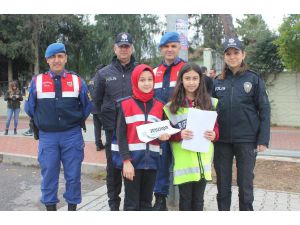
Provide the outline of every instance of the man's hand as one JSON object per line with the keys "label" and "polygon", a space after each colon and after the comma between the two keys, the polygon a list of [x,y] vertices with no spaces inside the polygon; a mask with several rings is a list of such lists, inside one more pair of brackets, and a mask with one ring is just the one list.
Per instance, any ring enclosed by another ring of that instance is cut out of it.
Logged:
{"label": "man's hand", "polygon": [[123,162],[123,176],[129,180],[133,181],[133,177],[135,176],[134,168],[131,162],[132,161],[127,160]]}
{"label": "man's hand", "polygon": [[267,146],[265,145],[258,145],[257,148],[258,153],[259,152],[263,152],[267,150]]}

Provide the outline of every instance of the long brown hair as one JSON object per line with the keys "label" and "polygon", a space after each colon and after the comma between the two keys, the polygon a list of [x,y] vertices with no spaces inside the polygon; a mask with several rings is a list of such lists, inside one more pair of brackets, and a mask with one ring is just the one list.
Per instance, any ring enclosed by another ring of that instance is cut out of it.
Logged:
{"label": "long brown hair", "polygon": [[170,109],[171,113],[175,114],[178,110],[184,104],[185,98],[185,90],[183,84],[183,75],[188,72],[190,71],[194,71],[199,74],[200,79],[200,83],[199,86],[195,92],[194,108],[198,108],[204,110],[212,110],[212,106],[211,99],[208,93],[206,88],[204,75],[202,74],[201,69],[198,65],[192,62],[189,62],[183,66],[179,72],[174,90],[174,92],[171,99]]}
{"label": "long brown hair", "polygon": [[[10,82],[9,83],[9,89],[8,90],[10,94],[17,94],[19,92],[18,83],[17,81],[12,81]],[[15,85],[16,89],[14,90],[13,88]]]}

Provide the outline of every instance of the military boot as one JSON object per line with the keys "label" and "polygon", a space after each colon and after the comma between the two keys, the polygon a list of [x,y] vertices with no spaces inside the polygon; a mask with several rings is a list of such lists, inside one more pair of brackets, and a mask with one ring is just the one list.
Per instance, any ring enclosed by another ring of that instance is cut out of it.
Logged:
{"label": "military boot", "polygon": [[46,205],[46,210],[49,211],[57,211],[56,204],[52,205]]}
{"label": "military boot", "polygon": [[69,202],[68,207],[68,211],[76,211],[77,207],[77,204],[70,204]]}
{"label": "military boot", "polygon": [[166,196],[159,194],[155,194],[155,203],[152,209],[154,210],[152,211],[168,211],[168,209],[166,203]]}

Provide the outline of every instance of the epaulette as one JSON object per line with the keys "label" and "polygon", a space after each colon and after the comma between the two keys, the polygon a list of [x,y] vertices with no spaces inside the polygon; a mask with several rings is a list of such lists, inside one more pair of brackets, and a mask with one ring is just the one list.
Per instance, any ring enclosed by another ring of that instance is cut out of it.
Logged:
{"label": "epaulette", "polygon": [[261,75],[256,72],[252,70],[248,69],[247,71],[248,71],[254,74],[259,77],[261,77]]}

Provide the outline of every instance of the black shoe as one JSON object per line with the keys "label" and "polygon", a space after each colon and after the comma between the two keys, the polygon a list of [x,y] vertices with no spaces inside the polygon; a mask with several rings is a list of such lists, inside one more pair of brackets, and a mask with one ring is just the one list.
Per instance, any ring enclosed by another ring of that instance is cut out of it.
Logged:
{"label": "black shoe", "polygon": [[46,205],[46,210],[49,211],[57,211],[56,204],[52,205]]}
{"label": "black shoe", "polygon": [[105,148],[103,144],[100,144],[100,146],[97,146],[96,151],[101,151],[105,150]]}
{"label": "black shoe", "polygon": [[110,211],[119,211],[119,208],[117,207],[110,207]]}
{"label": "black shoe", "polygon": [[158,194],[155,194],[155,203],[152,209],[154,210],[152,211],[168,211],[168,209],[166,203],[166,196]]}
{"label": "black shoe", "polygon": [[4,135],[8,135],[8,129],[5,129],[5,131]]}
{"label": "black shoe", "polygon": [[15,127],[14,131],[14,135],[17,135],[17,129]]}
{"label": "black shoe", "polygon": [[68,207],[68,211],[76,211],[77,207],[77,204],[70,204],[69,202]]}

